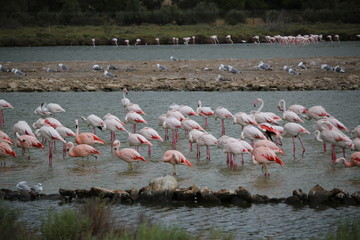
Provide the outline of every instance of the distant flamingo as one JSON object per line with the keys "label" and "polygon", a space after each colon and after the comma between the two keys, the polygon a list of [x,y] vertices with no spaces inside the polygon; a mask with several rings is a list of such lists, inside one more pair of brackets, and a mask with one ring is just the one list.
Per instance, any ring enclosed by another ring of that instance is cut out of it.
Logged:
{"label": "distant flamingo", "polygon": [[284,125],[284,129],[283,136],[290,136],[292,137],[293,147],[293,155],[295,159],[296,146],[295,148],[295,137],[297,137],[298,138],[303,150],[302,153],[302,157],[303,157],[306,150],[301,140],[300,135],[301,134],[305,133],[310,134],[310,132],[304,128],[304,127],[299,124],[290,122],[291,123],[287,123]]}
{"label": "distant flamingo", "polygon": [[350,160],[349,162],[343,157],[339,158],[335,160],[335,164],[337,164],[341,162],[342,160],[344,164],[344,165],[348,167],[351,167],[356,166],[360,167],[360,152],[355,152],[351,154]]}
{"label": "distant flamingo", "polygon": [[5,100],[4,99],[0,99],[0,127],[4,127],[5,123],[4,114],[3,110],[6,109],[13,109],[14,107],[9,103]]}
{"label": "distant flamingo", "polygon": [[16,134],[17,131],[20,135],[28,135],[35,136],[33,132],[32,131],[31,127],[29,125],[26,121],[18,121],[18,122],[14,124],[13,129],[14,134]]}
{"label": "distant flamingo", "polygon": [[308,119],[313,119],[311,118],[318,119],[326,117],[329,117],[330,115],[331,114],[327,113],[325,109],[321,106],[314,106],[309,108],[307,113]]}
{"label": "distant flamingo", "polygon": [[192,167],[192,165],[189,160],[187,160],[185,156],[180,152],[176,150],[169,150],[165,152],[163,158],[163,162],[165,162],[169,163],[173,165],[173,175],[176,175],[176,170],[175,166],[178,165],[185,165],[191,167]]}
{"label": "distant flamingo", "polygon": [[160,45],[160,39],[159,38],[155,38],[155,41],[157,45]]}
{"label": "distant flamingo", "polygon": [[84,120],[87,125],[88,126],[93,128],[93,131],[95,135],[96,133],[96,128],[100,129],[102,132],[106,127],[105,122],[99,117],[94,114],[90,114],[89,116],[85,118],[85,117],[81,116],[82,120]]}
{"label": "distant flamingo", "polygon": [[226,38],[228,42],[228,43],[233,44],[233,40],[231,39],[231,35],[227,35]]}
{"label": "distant flamingo", "polygon": [[[76,135],[72,130],[66,127],[62,126],[55,128],[56,130],[65,141],[68,137],[75,137]],[[66,154],[66,143],[63,143],[63,158],[65,158]]]}
{"label": "distant flamingo", "polygon": [[16,133],[17,141],[17,146],[22,149],[22,154],[24,154],[27,149],[28,151],[28,160],[30,160],[30,149],[35,147],[44,149],[44,147],[36,138],[36,137],[28,135],[22,135],[21,137],[19,133]]}
{"label": "distant flamingo", "polygon": [[210,36],[210,37],[212,44],[219,44],[219,41],[217,36],[215,35],[214,35]]}
{"label": "distant flamingo", "polygon": [[129,122],[133,123],[133,132],[136,133],[136,124],[138,123],[142,123],[147,124],[147,121],[145,120],[144,119],[141,115],[135,112],[130,112],[125,115],[125,122]]}
{"label": "distant flamingo", "polygon": [[286,105],[285,100],[281,99],[278,104],[278,107],[280,111],[283,111],[283,119],[288,121],[291,122],[295,122],[297,123],[302,122],[303,124],[303,120],[298,116],[298,114],[290,110],[286,110]]}
{"label": "distant flamingo", "polygon": [[111,145],[115,140],[116,138],[116,131],[125,131],[124,123],[117,117],[109,113],[104,116],[104,122],[106,126],[106,130],[110,131],[110,141]]}
{"label": "distant flamingo", "polygon": [[178,129],[182,127],[181,122],[176,118],[172,116],[169,116],[171,117],[167,117],[164,121],[163,126],[164,129],[171,129],[172,131],[172,148],[175,149],[176,149],[176,145],[178,137]]}
{"label": "distant flamingo", "polygon": [[140,155],[137,151],[131,148],[126,148],[119,150],[121,144],[119,140],[115,140],[112,145],[113,145],[114,155],[120,159],[128,163],[128,170],[133,170],[132,163],[140,160],[146,162],[145,158]]}
{"label": "distant flamingo", "polygon": [[197,152],[197,158],[200,159],[200,147],[202,146],[206,146],[206,158],[207,160],[211,160],[210,151],[210,146],[217,146],[218,142],[217,138],[212,135],[213,134],[207,133],[206,132],[200,136],[197,140],[198,151]]}
{"label": "distant flamingo", "polygon": [[[138,132],[142,135],[147,139],[150,141],[155,140],[162,142],[163,142],[163,140],[156,130],[150,127],[144,127]],[[148,155],[151,156],[152,152],[152,145],[148,145]]]}
{"label": "distant flamingo", "polygon": [[55,144],[55,141],[58,140],[64,143],[66,143],[66,142],[54,128],[50,126],[42,126],[41,128],[36,130],[35,132],[37,136],[41,136],[42,138],[47,140],[49,143],[49,165],[52,166],[53,152],[53,148]]}
{"label": "distant flamingo", "polygon": [[[283,163],[280,158],[277,157],[274,151],[269,148],[265,147],[258,147],[253,150],[252,160],[255,165],[261,164],[262,165],[262,169],[265,173],[265,177],[269,177],[270,175],[269,171],[268,170],[268,165],[270,164],[277,163],[283,166]],[[264,169],[265,167],[265,171]]]}
{"label": "distant flamingo", "polygon": [[78,121],[76,118],[75,122],[75,126],[76,130],[75,134],[76,134],[75,138],[75,142],[78,144],[86,144],[90,145],[99,144],[105,144],[105,142],[97,136],[94,134],[89,132],[85,132],[79,133],[79,130]]}
{"label": "distant flamingo", "polygon": [[242,140],[247,139],[249,139],[251,142],[252,147],[254,144],[254,140],[259,139],[267,139],[265,135],[256,127],[252,125],[245,126],[240,136],[240,137]]}
{"label": "distant flamingo", "polygon": [[139,151],[139,146],[142,145],[148,145],[152,146],[152,143],[148,140],[142,135],[141,134],[133,133],[128,132],[129,136],[128,135],[128,140],[129,146],[133,146],[136,151]]}
{"label": "distant flamingo", "polygon": [[[67,142],[66,145],[69,156],[74,157],[81,157],[83,162],[83,158],[91,155],[92,156],[97,160],[97,156],[94,156],[97,154],[102,155],[100,152],[91,146],[87,144],[80,144],[76,146],[75,147],[73,142]],[[84,162],[82,165],[84,166]]]}
{"label": "distant flamingo", "polygon": [[126,98],[127,93],[128,95],[128,91],[125,87],[123,90],[123,98],[121,100],[121,104],[123,107],[125,112],[125,108],[131,104],[130,99],[128,98]]}
{"label": "distant flamingo", "polygon": [[216,121],[218,117],[219,119],[220,117],[222,124],[222,130],[221,134],[224,135],[225,135],[225,119],[231,118],[233,119],[234,117],[230,112],[229,110],[225,108],[220,106],[221,107],[216,108],[214,112],[214,117]]}
{"label": "distant flamingo", "polygon": [[205,128],[209,127],[208,126],[208,117],[210,117],[214,115],[214,111],[209,107],[204,107],[202,106],[202,102],[200,101],[198,101],[198,107],[196,111],[197,113],[205,119]]}
{"label": "distant flamingo", "polygon": [[64,109],[58,104],[54,103],[50,103],[46,104],[46,103],[41,107],[43,107],[43,111],[52,113],[52,116],[55,116],[55,113],[64,112],[66,112],[65,109]]}
{"label": "distant flamingo", "polygon": [[92,41],[93,47],[97,46],[95,44],[95,38],[93,38]]}
{"label": "distant flamingo", "polygon": [[[0,159],[4,159],[3,158],[8,156],[10,155],[14,157],[16,157],[16,153],[12,150],[11,146],[5,141],[0,141]],[[3,161],[2,160],[1,165],[6,165],[6,163],[7,162]]]}
{"label": "distant flamingo", "polygon": [[257,123],[253,117],[243,112],[239,112],[234,115],[234,124],[238,124],[242,126],[242,130],[243,130],[245,126],[250,125],[257,125]]}

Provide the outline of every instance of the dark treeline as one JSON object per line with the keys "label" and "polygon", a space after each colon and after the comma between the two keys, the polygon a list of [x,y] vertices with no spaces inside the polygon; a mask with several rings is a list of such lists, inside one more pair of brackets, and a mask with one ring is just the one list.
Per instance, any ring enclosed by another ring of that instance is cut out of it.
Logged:
{"label": "dark treeline", "polygon": [[173,24],[184,25],[202,23],[211,23],[219,19],[224,19],[227,24],[243,23],[249,18],[260,18],[267,22],[280,17],[285,18],[289,22],[305,22],[309,23],[318,22],[359,23],[360,1],[356,0],[235,0],[15,0],[0,0],[1,6],[0,27],[11,29],[26,26],[73,25],[102,25],[107,24],[128,25],[145,23],[160,24]]}

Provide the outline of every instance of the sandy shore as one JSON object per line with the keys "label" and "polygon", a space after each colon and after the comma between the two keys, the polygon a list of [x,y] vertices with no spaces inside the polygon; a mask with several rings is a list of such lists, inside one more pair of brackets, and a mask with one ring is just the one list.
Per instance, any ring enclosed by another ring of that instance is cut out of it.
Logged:
{"label": "sandy shore", "polygon": [[[245,91],[312,90],[351,89],[360,89],[360,57],[315,57],[308,59],[304,62],[309,68],[305,70],[297,69],[297,64],[304,59],[290,58],[279,58],[266,60],[272,67],[273,71],[263,71],[257,68],[258,60],[200,60],[160,61],[88,61],[62,62],[72,69],[68,71],[47,72],[45,68],[59,69],[58,62],[5,63],[1,63],[4,67],[21,69],[28,75],[24,76],[18,76],[10,72],[8,73],[0,72],[0,92],[60,91],[117,91],[125,87],[131,90],[180,91],[234,91],[241,90]],[[95,63],[105,68],[110,64],[117,66],[119,70],[110,70],[116,77],[112,78],[103,76],[103,72],[91,70]],[[345,69],[346,73],[337,73],[333,71],[326,72],[319,67],[324,63],[334,66],[339,65]],[[230,65],[241,71],[241,73],[233,74],[218,69],[220,64]],[[302,75],[291,75],[282,69],[285,64],[296,68]],[[169,68],[164,71],[159,71],[156,66],[157,62]],[[219,74],[226,80],[217,80]],[[212,70],[203,70],[207,68]]]}

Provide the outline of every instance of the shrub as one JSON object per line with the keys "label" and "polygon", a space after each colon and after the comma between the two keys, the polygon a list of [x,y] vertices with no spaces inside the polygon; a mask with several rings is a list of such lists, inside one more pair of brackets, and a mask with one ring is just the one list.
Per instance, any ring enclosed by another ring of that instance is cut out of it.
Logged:
{"label": "shrub", "polygon": [[228,11],[225,16],[225,21],[226,23],[231,25],[235,25],[239,23],[245,23],[246,21],[247,16],[246,15],[243,11],[239,11],[231,10],[233,11]]}

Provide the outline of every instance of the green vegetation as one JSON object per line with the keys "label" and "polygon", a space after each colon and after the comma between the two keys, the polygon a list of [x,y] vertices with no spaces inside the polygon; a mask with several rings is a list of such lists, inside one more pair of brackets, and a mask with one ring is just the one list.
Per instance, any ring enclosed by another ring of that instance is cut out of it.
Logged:
{"label": "green vegetation", "polygon": [[214,34],[218,36],[219,40],[224,43],[226,35],[230,34],[235,43],[239,43],[241,40],[252,41],[253,36],[258,35],[264,41],[263,37],[267,35],[273,36],[278,35],[316,34],[331,35],[338,34],[341,40],[356,40],[356,36],[359,32],[360,24],[341,24],[329,23],[307,24],[292,23],[286,24],[282,22],[278,23],[268,23],[227,25],[223,23],[219,22],[215,24],[203,24],[182,26],[171,24],[162,26],[149,24],[145,24],[128,26],[106,25],[100,26],[59,26],[37,27],[24,27],[16,29],[5,29],[1,30],[0,41],[0,46],[41,46],[76,45],[92,45],[91,39],[95,37],[97,45],[107,45],[111,44],[111,38],[116,37],[120,45],[124,44],[125,39],[129,39],[131,44],[135,43],[135,39],[140,38],[143,44],[155,44],[155,38],[159,38],[161,44],[172,44],[172,38],[175,37],[179,38],[179,45],[183,42],[181,38],[195,36],[197,44],[206,44],[210,43],[210,36]]}
{"label": "green vegetation", "polygon": [[[327,240],[356,240],[360,239],[360,219],[350,219],[352,220],[340,221],[339,223],[336,232],[329,232],[324,239]],[[316,238],[312,238],[312,240],[318,239]]]}

